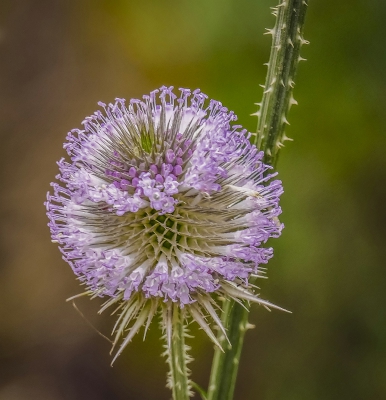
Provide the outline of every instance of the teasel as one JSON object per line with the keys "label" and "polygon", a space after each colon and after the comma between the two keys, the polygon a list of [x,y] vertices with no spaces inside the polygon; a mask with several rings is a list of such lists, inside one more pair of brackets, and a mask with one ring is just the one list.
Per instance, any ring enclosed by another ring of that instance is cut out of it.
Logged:
{"label": "teasel", "polygon": [[264,266],[273,255],[273,249],[264,246],[268,239],[279,237],[283,227],[278,218],[281,212],[279,200],[283,191],[281,183],[262,160],[263,154],[250,141],[250,134],[234,122],[238,118],[219,102],[210,99],[199,90],[180,89],[178,96],[171,87],[162,87],[139,100],[118,99],[112,104],[99,103],[102,109],[83,120],[83,129],[70,131],[64,146],[70,159],[58,161],[60,173],[56,177],[59,182],[52,183],[53,193],[48,193],[46,204],[52,241],[59,244],[60,251],[86,289],[84,294],[107,299],[99,312],[115,306],[114,313],[119,313],[114,329],[113,349],[118,346],[113,362],[142,327],[145,334],[154,316],[160,313],[166,342],[166,351],[171,369],[169,383],[175,398],[187,399],[190,392],[185,341],[187,320],[197,322],[215,344],[221,346],[212,330],[219,329],[226,337],[227,333],[219,317],[218,299],[232,299],[242,304],[245,300],[269,308],[281,308],[259,297],[249,277],[264,277]]}

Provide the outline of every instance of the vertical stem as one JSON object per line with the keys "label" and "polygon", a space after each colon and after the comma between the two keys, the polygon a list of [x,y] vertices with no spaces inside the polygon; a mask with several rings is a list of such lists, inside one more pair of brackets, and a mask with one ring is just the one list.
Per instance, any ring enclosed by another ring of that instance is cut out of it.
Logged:
{"label": "vertical stem", "polygon": [[187,363],[189,362],[189,358],[186,352],[185,340],[184,323],[181,309],[180,309],[176,303],[173,304],[171,321],[172,331],[171,341],[168,354],[168,361],[170,369],[169,381],[169,385],[172,390],[173,400],[189,400],[190,395],[189,374]]}
{"label": "vertical stem", "polygon": [[265,154],[264,162],[274,166],[277,160],[278,153],[285,140],[289,139],[284,135],[285,125],[288,124],[287,114],[292,104],[297,104],[292,95],[297,66],[299,61],[303,60],[300,56],[300,49],[302,45],[308,43],[303,37],[302,33],[307,6],[306,0],[286,0],[274,9],[273,13],[277,18],[274,28],[267,31],[273,37],[270,57],[262,101],[260,104],[260,109],[257,113],[259,118],[257,131],[256,144],[259,149],[263,150]]}
{"label": "vertical stem", "polygon": [[[256,114],[259,118],[256,140],[257,147],[264,151],[264,162],[274,166],[277,160],[279,149],[283,146],[283,142],[288,139],[283,132],[287,121],[286,116],[292,104],[297,104],[292,95],[297,64],[302,59],[299,55],[300,47],[308,41],[303,40],[302,33],[307,5],[305,0],[285,0],[274,9],[273,14],[277,17],[275,27],[267,32],[273,36],[269,63],[262,101],[260,105],[260,109]],[[232,346],[225,346],[225,339],[220,332],[219,336],[220,344],[224,345],[224,354],[217,347],[215,351],[208,391],[208,400],[232,400],[233,396],[241,352],[246,329],[248,325],[248,311],[239,304],[232,301],[227,301],[223,310],[222,319],[224,325],[228,331],[228,336]]]}
{"label": "vertical stem", "polygon": [[231,400],[233,396],[237,375],[240,356],[246,329],[248,310],[242,307],[241,305],[230,300],[225,300],[222,317],[222,321],[223,325],[227,330],[228,337],[230,345],[223,334],[220,334],[218,338],[221,346],[225,349],[225,353],[216,350],[213,361],[207,400]]}

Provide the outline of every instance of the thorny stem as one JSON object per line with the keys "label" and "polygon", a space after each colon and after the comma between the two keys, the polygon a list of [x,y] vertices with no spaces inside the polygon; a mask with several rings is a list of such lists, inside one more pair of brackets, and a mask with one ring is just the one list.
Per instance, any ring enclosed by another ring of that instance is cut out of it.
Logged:
{"label": "thorny stem", "polygon": [[183,316],[183,311],[179,308],[177,304],[173,304],[173,307],[168,311],[173,313],[170,317],[172,330],[170,343],[167,344],[167,348],[168,362],[170,370],[169,377],[169,385],[172,390],[173,400],[189,400],[190,396],[190,391],[189,372],[187,366],[187,364],[190,360],[187,354],[187,348],[185,344],[185,330]]}
{"label": "thorny stem", "polygon": [[240,356],[245,333],[247,326],[247,320],[248,310],[231,300],[225,300],[222,316],[222,321],[223,325],[227,331],[228,338],[232,346],[227,341],[224,335],[220,333],[218,339],[225,352],[224,353],[216,349],[215,351],[208,391],[208,400],[225,400],[232,399],[234,391],[237,375]]}
{"label": "thorny stem", "polygon": [[309,43],[303,38],[302,33],[307,6],[306,0],[286,0],[272,12],[277,16],[275,27],[266,31],[273,36],[271,51],[263,96],[260,106],[260,110],[255,114],[259,117],[256,140],[257,147],[265,152],[264,162],[274,166],[277,160],[278,153],[285,140],[289,140],[284,133],[285,127],[288,123],[286,116],[291,106],[297,103],[292,94],[298,61],[305,60],[299,56],[301,45]]}
{"label": "thorny stem", "polygon": [[[292,95],[292,91],[298,62],[303,60],[299,54],[302,45],[308,43],[303,37],[302,33],[307,6],[306,0],[285,0],[273,10],[273,14],[277,17],[275,27],[267,32],[273,36],[269,63],[262,101],[259,103],[260,109],[256,114],[259,118],[256,140],[257,147],[264,151],[264,162],[274,166],[277,160],[278,152],[287,138],[284,133],[285,126],[288,122],[286,116],[292,104],[297,104]],[[220,344],[224,345],[225,353],[216,348],[213,361],[208,393],[208,400],[232,400],[234,392],[239,363],[245,332],[248,326],[249,305],[245,304],[246,309],[234,301],[225,301],[222,320],[228,332],[231,347],[225,345],[223,335],[219,333]]]}

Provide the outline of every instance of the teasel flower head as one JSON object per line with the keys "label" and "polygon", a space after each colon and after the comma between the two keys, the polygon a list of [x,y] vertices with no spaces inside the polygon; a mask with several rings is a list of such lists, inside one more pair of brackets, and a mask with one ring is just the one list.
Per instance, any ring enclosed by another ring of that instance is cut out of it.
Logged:
{"label": "teasel flower head", "polygon": [[281,183],[262,161],[263,153],[249,142],[250,134],[239,125],[231,125],[238,118],[218,101],[211,100],[198,90],[181,89],[177,96],[172,88],[162,87],[139,100],[126,101],[118,98],[114,104],[99,103],[101,109],[83,121],[83,129],[70,131],[64,146],[71,160],[61,159],[58,163],[60,173],[56,177],[61,183],[52,183],[53,193],[48,193],[46,205],[52,240],[59,244],[64,260],[69,263],[77,277],[87,288],[88,295],[108,298],[101,311],[114,304],[121,311],[115,326],[115,344],[126,334],[116,357],[143,325],[147,329],[154,315],[161,311],[169,344],[172,336],[174,309],[183,309],[184,316],[193,318],[218,345],[212,329],[216,325],[227,335],[217,314],[218,297],[259,303],[267,307],[276,307],[256,294],[248,278],[264,274],[264,266],[272,256],[272,249],[264,246],[268,239],[278,237],[283,227],[278,218],[280,213],[279,198],[283,191]]}

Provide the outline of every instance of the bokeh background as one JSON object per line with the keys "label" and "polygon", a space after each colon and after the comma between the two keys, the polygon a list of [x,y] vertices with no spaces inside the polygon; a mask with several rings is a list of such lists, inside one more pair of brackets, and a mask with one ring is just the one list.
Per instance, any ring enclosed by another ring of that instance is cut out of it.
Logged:
{"label": "bokeh background", "polygon": [[[97,108],[97,101],[111,102],[115,97],[138,97],[161,85],[199,88],[237,113],[241,123],[251,131],[256,131],[255,102],[260,101],[271,39],[262,32],[275,23],[269,9],[276,0],[1,0],[0,25],[0,174],[1,178],[0,337],[0,400],[165,400],[171,397],[165,386],[166,365],[160,355],[162,348],[158,326],[154,324],[145,343],[139,335],[111,369],[108,342],[95,333],[65,299],[82,291],[49,236],[43,201],[57,170],[55,162],[65,154],[61,146],[67,131],[80,126],[80,122]],[[386,209],[385,124],[386,84],[386,2],[382,0],[311,0],[304,34],[312,45],[303,47],[302,56],[309,60],[300,65],[294,94],[300,105],[291,110],[287,134],[296,140],[283,148],[278,166],[286,190],[282,202],[285,229],[281,238],[273,243],[276,254],[269,264],[269,280],[263,282],[262,296],[293,311],[292,316],[254,306],[250,321],[257,326],[247,334],[235,396],[236,400],[386,399],[386,290],[385,251]],[[193,379],[206,387],[213,349],[206,336],[193,327]],[[108,314],[97,316],[98,302],[79,298],[78,307],[94,326],[107,335],[114,321]]]}

